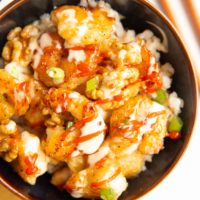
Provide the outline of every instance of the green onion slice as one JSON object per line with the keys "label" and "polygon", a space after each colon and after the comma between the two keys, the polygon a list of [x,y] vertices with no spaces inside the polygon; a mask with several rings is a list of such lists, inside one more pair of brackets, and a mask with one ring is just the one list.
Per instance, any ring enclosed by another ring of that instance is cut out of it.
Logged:
{"label": "green onion slice", "polygon": [[101,199],[106,200],[115,200],[115,194],[113,189],[111,188],[104,188],[106,189],[101,189],[100,194]]}
{"label": "green onion slice", "polygon": [[129,121],[128,119],[125,119],[124,122],[125,125],[128,125]]}
{"label": "green onion slice", "polygon": [[48,71],[46,71],[49,77],[50,77],[56,80],[61,80],[65,77],[65,73],[64,72],[61,68],[56,67],[52,67],[48,69],[46,70]]}
{"label": "green onion slice", "polygon": [[159,103],[162,104],[164,104],[167,98],[167,92],[165,90],[159,89],[161,90],[157,90],[156,94],[156,98],[154,100]]}
{"label": "green onion slice", "polygon": [[171,121],[169,125],[168,130],[170,132],[176,131],[180,132],[182,128],[183,124],[183,123],[180,117],[176,116],[174,116]]}
{"label": "green onion slice", "polygon": [[66,130],[67,129],[73,126],[74,124],[74,122],[70,121],[68,121],[66,126]]}
{"label": "green onion slice", "polygon": [[87,91],[91,91],[97,88],[97,83],[95,78],[93,78],[91,79],[86,82],[86,89]]}

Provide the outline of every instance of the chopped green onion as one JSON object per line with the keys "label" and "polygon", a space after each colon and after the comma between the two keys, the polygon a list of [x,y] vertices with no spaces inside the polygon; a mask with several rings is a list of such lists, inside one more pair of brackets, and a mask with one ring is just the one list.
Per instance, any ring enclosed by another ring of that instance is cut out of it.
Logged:
{"label": "chopped green onion", "polygon": [[65,74],[64,71],[60,68],[56,67],[52,67],[48,69],[46,70],[48,71],[46,71],[49,77],[53,78],[55,80],[63,80],[64,76],[65,78]]}
{"label": "chopped green onion", "polygon": [[91,91],[95,89],[96,89],[97,85],[96,79],[94,78],[91,79],[86,82],[86,89],[87,91]]}
{"label": "chopped green onion", "polygon": [[124,123],[126,126],[129,122],[129,120],[127,119],[126,120],[125,118]]}
{"label": "chopped green onion", "polygon": [[154,100],[161,104],[164,104],[167,98],[167,94],[165,90],[159,89],[161,90],[157,90],[156,94],[156,98]]}
{"label": "chopped green onion", "polygon": [[68,121],[66,126],[66,130],[67,129],[73,126],[74,122],[70,121]]}
{"label": "chopped green onion", "polygon": [[168,130],[170,132],[175,131],[179,131],[177,132],[181,131],[183,124],[183,123],[180,117],[176,116],[174,116],[171,121],[169,125]]}
{"label": "chopped green onion", "polygon": [[115,194],[113,189],[111,188],[107,188],[105,189],[101,189],[100,194],[101,199],[106,200],[115,200]]}

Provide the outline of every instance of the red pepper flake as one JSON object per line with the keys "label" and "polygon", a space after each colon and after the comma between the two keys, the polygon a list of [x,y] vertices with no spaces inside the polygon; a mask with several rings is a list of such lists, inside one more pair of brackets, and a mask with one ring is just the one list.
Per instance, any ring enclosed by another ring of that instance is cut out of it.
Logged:
{"label": "red pepper flake", "polygon": [[38,169],[35,165],[35,163],[38,157],[38,154],[37,153],[27,156],[25,156],[24,161],[27,167],[25,171],[27,175],[31,175],[37,172]]}
{"label": "red pepper flake", "polygon": [[181,137],[181,133],[177,131],[173,131],[173,132],[168,133],[167,137],[169,137],[171,139],[179,139]]}

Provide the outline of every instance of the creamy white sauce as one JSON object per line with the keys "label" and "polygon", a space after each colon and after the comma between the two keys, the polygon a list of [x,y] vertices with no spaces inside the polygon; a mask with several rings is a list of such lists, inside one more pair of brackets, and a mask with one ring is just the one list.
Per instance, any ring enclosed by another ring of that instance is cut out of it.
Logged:
{"label": "creamy white sauce", "polygon": [[85,50],[69,50],[68,61],[70,62],[75,61],[76,64],[77,62],[77,64],[84,61],[86,59],[86,55],[84,51]]}
{"label": "creamy white sauce", "polygon": [[97,162],[103,158],[109,153],[110,149],[108,146],[104,146],[102,147],[95,153],[88,156],[88,162],[91,168],[91,166],[92,166]]}
{"label": "creamy white sauce", "polygon": [[84,142],[80,143],[79,144],[77,148],[79,150],[85,153],[86,154],[91,154],[98,150],[98,149],[103,142],[104,140],[104,134],[102,131],[102,134],[98,135],[98,136]]}
{"label": "creamy white sauce", "polygon": [[96,118],[91,121],[86,123],[81,129],[82,136],[88,135],[88,134],[97,132],[105,129],[105,124],[103,119],[101,115],[98,115]]}
{"label": "creamy white sauce", "polygon": [[80,151],[76,150],[72,152],[74,153],[71,154],[71,157],[75,157],[79,155],[80,155]]}
{"label": "creamy white sauce", "polygon": [[47,33],[43,33],[40,38],[38,42],[40,44],[37,47],[37,52],[34,54],[33,59],[33,63],[32,65],[33,69],[36,69],[38,66],[40,62],[41,58],[41,57],[43,54],[43,49],[47,47],[52,45],[52,40],[51,36]]}
{"label": "creamy white sauce", "polygon": [[165,108],[164,106],[160,104],[155,102],[156,101],[152,101],[152,104],[149,110],[149,113],[158,112],[166,109]]}
{"label": "creamy white sauce", "polygon": [[111,114],[111,111],[107,111],[103,110],[100,106],[96,106],[97,109],[99,114],[100,114],[105,122],[107,122],[108,121]]}
{"label": "creamy white sauce", "polygon": [[116,178],[109,183],[109,187],[110,187],[115,191],[116,197],[119,197],[121,195],[123,191],[125,191],[128,185],[128,184],[125,177],[121,174],[123,173],[120,173]]}
{"label": "creamy white sauce", "polygon": [[81,129],[81,133],[80,137],[86,136],[97,132],[102,131],[98,136],[91,138],[91,139],[84,142],[79,143],[77,147],[77,150],[81,151],[86,154],[91,154],[97,151],[103,142],[105,137],[104,131],[106,127],[105,123],[102,116],[101,116],[99,112],[98,111],[98,115],[96,118],[89,122],[85,123],[85,124]]}
{"label": "creamy white sauce", "polygon": [[[156,116],[152,118],[147,118],[146,122],[140,129],[140,134],[141,134],[138,139],[142,139],[140,137],[145,133],[150,131],[152,130],[152,126],[155,122],[156,123],[158,116]],[[154,101],[149,109],[149,113],[160,112],[160,111],[164,111],[166,110],[165,107],[158,103],[155,102]]]}

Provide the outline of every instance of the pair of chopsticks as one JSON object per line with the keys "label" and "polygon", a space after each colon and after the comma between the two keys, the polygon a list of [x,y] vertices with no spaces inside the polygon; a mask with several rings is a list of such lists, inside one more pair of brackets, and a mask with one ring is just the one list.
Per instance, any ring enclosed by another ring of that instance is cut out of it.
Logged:
{"label": "pair of chopsticks", "polygon": [[157,0],[157,3],[159,3],[162,9],[165,13],[170,19],[176,27],[178,30],[188,51],[188,53],[194,66],[197,73],[197,77],[199,86],[200,89],[200,1],[198,0]]}

